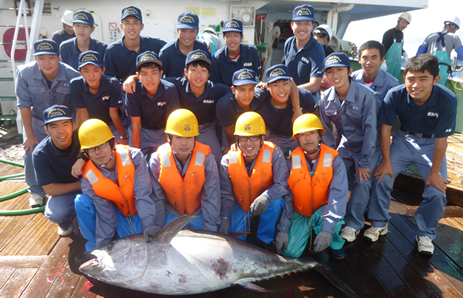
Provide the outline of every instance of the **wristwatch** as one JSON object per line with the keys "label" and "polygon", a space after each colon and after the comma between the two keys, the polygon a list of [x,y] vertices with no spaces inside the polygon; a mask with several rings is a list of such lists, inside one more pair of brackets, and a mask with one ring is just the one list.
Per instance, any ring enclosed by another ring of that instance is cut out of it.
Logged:
{"label": "wristwatch", "polygon": [[128,139],[128,135],[123,135],[125,136],[120,136],[120,139]]}
{"label": "wristwatch", "polygon": [[85,152],[80,152],[77,157],[77,159],[83,159],[86,163],[89,159],[89,158],[86,154]]}

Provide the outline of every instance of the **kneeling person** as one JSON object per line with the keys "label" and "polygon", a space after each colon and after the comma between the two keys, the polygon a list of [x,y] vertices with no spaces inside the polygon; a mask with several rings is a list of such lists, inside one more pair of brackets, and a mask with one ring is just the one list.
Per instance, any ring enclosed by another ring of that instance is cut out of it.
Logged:
{"label": "kneeling person", "polygon": [[[256,236],[262,243],[258,241],[265,249],[274,250],[271,245],[274,240],[277,252],[279,252],[283,246],[287,246],[288,238],[287,232],[290,225],[292,205],[291,196],[287,196],[289,191],[287,184],[288,174],[283,154],[280,148],[273,143],[265,141],[266,130],[264,121],[260,115],[255,112],[246,112],[239,117],[235,126],[235,132],[237,148],[222,157],[220,173],[222,205],[221,211],[222,225],[219,231],[226,234],[230,232],[245,232],[250,231],[251,216],[260,216]],[[277,227],[278,220],[282,212],[281,219]],[[275,239],[276,227],[279,231]],[[244,235],[239,237],[245,239]]]}
{"label": "kneeling person", "polygon": [[287,161],[290,172],[288,183],[291,189],[294,202],[294,208],[292,216],[288,248],[282,251],[282,255],[295,258],[300,257],[306,246],[313,230],[317,235],[314,242],[314,252],[320,252],[330,246],[330,252],[335,258],[340,259],[344,258],[345,254],[342,248],[345,242],[341,237],[339,233],[344,222],[343,219],[346,209],[348,190],[346,170],[343,161],[335,150],[321,143],[321,135],[325,133],[321,121],[314,114],[303,114],[296,119],[293,126],[293,138],[298,141],[299,147],[294,150]]}
{"label": "kneeling person", "polygon": [[179,109],[171,113],[167,120],[165,132],[167,136],[167,143],[161,145],[155,153],[151,155],[149,164],[153,185],[153,195],[156,206],[156,226],[161,227],[181,216],[194,214],[200,217],[189,223],[189,227],[196,229],[202,229],[216,232],[220,221],[219,215],[220,209],[220,192],[216,162],[208,146],[196,141],[196,138],[199,134],[197,117],[190,111],[185,109]]}
{"label": "kneeling person", "polygon": [[87,154],[90,160],[84,165],[82,183],[82,194],[77,196],[75,200],[75,207],[79,224],[83,237],[87,240],[86,247],[87,252],[103,247],[110,243],[116,233],[119,239],[143,232],[146,242],[160,230],[154,226],[155,212],[155,206],[150,196],[152,188],[145,159],[140,150],[124,145],[115,145],[115,141],[110,129],[104,122],[98,119],[89,119],[83,123],[79,130],[79,138],[82,148]]}

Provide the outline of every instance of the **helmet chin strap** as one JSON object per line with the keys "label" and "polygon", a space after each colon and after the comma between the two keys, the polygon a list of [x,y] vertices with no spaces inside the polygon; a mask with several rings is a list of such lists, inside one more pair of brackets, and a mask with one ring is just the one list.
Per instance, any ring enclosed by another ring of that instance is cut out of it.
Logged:
{"label": "helmet chin strap", "polygon": [[[242,153],[244,157],[248,157],[251,158],[258,155],[261,149],[263,144],[262,138],[261,136],[261,141],[259,150],[258,150],[254,156],[247,156],[241,149],[241,153]],[[238,149],[239,149],[239,143],[236,139],[236,142],[235,142]]]}
{"label": "helmet chin strap", "polygon": [[320,147],[321,143],[319,143],[317,148],[312,152],[308,152],[304,150],[304,152],[303,150],[304,154],[309,155],[313,154],[319,151],[320,149]]}
{"label": "helmet chin strap", "polygon": [[109,161],[107,161],[109,162],[103,165],[99,165],[103,168],[104,168],[110,163],[113,158],[113,149],[111,152],[111,156]]}

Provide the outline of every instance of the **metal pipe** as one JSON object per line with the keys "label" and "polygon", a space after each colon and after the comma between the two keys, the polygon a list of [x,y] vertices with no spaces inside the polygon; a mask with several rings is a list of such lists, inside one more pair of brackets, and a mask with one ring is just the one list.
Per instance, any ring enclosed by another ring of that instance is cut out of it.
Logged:
{"label": "metal pipe", "polygon": [[356,4],[351,4],[347,6],[340,7],[337,5],[332,9],[328,12],[327,19],[327,24],[330,26],[334,33],[338,32],[337,31],[337,29],[338,13],[341,12],[350,11],[355,5]]}
{"label": "metal pipe", "polygon": [[23,10],[24,2],[26,1],[22,0],[21,1],[19,7],[17,20],[16,21],[15,30],[13,39],[13,43],[11,51],[12,66],[13,76],[14,74],[14,79],[16,82],[16,76],[15,59],[15,55],[17,39],[19,31],[19,25],[21,17],[21,14]]}

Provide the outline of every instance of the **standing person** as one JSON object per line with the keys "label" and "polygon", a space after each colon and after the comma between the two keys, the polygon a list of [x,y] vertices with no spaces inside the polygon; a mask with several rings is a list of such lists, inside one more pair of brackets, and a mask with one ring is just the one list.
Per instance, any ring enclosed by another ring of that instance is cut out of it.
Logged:
{"label": "standing person", "polygon": [[76,34],[75,38],[63,42],[60,48],[60,57],[62,62],[67,64],[77,70],[79,63],[79,55],[84,52],[90,50],[98,52],[103,58],[107,47],[107,44],[99,40],[90,37],[91,33],[95,30],[94,19],[90,12],[84,10],[80,10],[75,12],[74,11],[72,23],[73,29]]}
{"label": "standing person", "polygon": [[158,54],[166,42],[158,38],[142,36],[140,34],[144,27],[142,14],[139,8],[132,6],[123,7],[121,14],[121,23],[120,25],[124,33],[123,38],[109,45],[106,50],[104,58],[106,70],[105,73],[109,76],[116,77],[122,83],[131,75],[136,74],[136,60],[138,55],[146,51],[151,51]]}
{"label": "standing person", "polygon": [[[163,47],[159,53],[163,66],[165,77],[172,77],[174,78],[183,76],[187,56],[191,51],[198,50],[202,50],[208,53],[208,48],[206,44],[196,39],[198,34],[199,20],[198,16],[193,11],[185,11],[178,16],[177,27],[177,32],[178,38],[175,40],[170,42]],[[210,59],[210,55],[207,53],[208,59]]]}
{"label": "standing person", "polygon": [[80,145],[70,111],[68,107],[61,105],[54,105],[44,111],[43,116],[45,126],[43,126],[48,136],[43,139],[37,146],[32,156],[35,173],[38,185],[42,186],[45,191],[49,196],[46,206],[44,214],[51,222],[58,224],[58,235],[63,237],[71,234],[77,227],[74,221],[75,215],[74,200],[77,194],[81,193],[81,184],[80,179],[72,176],[71,171],[73,164],[80,158],[86,160],[85,156],[80,153]]}
{"label": "standing person", "polygon": [[202,229],[216,232],[220,222],[220,190],[217,166],[208,146],[199,142],[195,139],[199,135],[197,119],[191,111],[184,109],[178,109],[170,114],[167,120],[165,132],[167,136],[167,143],[159,147],[156,153],[152,154],[149,163],[150,172],[153,183],[153,199],[156,205],[156,228],[161,228],[173,220],[181,216],[194,214],[200,217],[190,222],[189,227],[196,229]]}
{"label": "standing person", "polygon": [[[377,241],[380,235],[385,235],[388,231],[389,209],[394,179],[402,170],[412,164],[416,165],[425,182],[425,189],[422,195],[423,199],[415,213],[414,217],[416,221],[415,229],[418,252],[432,256],[434,249],[432,241],[436,236],[436,229],[439,221],[443,215],[446,202],[447,174],[447,167],[445,154],[447,147],[447,138],[454,133],[456,124],[457,102],[456,96],[446,88],[437,84],[439,80],[439,63],[437,58],[430,54],[423,54],[411,58],[407,63],[405,69],[405,84],[392,89],[388,93],[382,105],[379,117],[381,124],[380,142],[382,155],[382,162],[375,171],[376,180],[373,189],[371,201],[368,207],[368,214],[372,227],[364,232],[364,239],[373,242]],[[391,145],[390,136],[392,126],[398,117],[402,125],[400,130],[395,133]]]}
{"label": "standing person", "polygon": [[325,131],[318,117],[312,114],[303,114],[294,121],[293,128],[293,138],[298,141],[299,147],[291,153],[290,158],[286,162],[290,172],[288,184],[291,189],[294,205],[289,233],[289,241],[287,247],[282,251],[282,255],[294,258],[299,258],[307,246],[313,230],[317,236],[314,241],[314,252],[318,253],[329,247],[331,255],[337,259],[342,259],[346,256],[343,247],[345,241],[339,234],[341,229],[346,208],[348,193],[348,186],[345,166],[337,151],[321,143]]}
{"label": "standing person", "polygon": [[362,68],[352,73],[351,77],[353,81],[366,86],[376,92],[382,102],[388,91],[399,84],[398,80],[390,74],[380,69],[381,64],[384,62],[385,54],[384,46],[377,41],[371,40],[362,44],[359,50],[359,57],[358,55],[359,62]]}
{"label": "standing person", "polygon": [[[370,191],[374,180],[372,176],[381,156],[378,141],[377,118],[381,103],[375,92],[363,85],[356,83],[350,78],[351,66],[349,58],[343,53],[335,53],[326,57],[324,68],[328,80],[333,87],[325,91],[321,99],[320,108],[320,119],[326,132],[323,136],[324,144],[336,150],[344,162],[347,172],[351,171],[356,174],[352,187],[352,192],[347,207],[345,218],[346,225],[340,235],[349,242],[353,241],[364,224],[364,213],[370,200]],[[337,130],[337,141],[334,137],[332,122]]]}
{"label": "standing person", "polygon": [[114,137],[109,128],[104,122],[98,119],[90,119],[83,123],[78,132],[81,147],[86,153],[89,159],[83,167],[82,188],[82,193],[75,198],[75,208],[80,228],[83,236],[87,241],[85,246],[86,252],[77,258],[77,263],[82,263],[94,249],[102,248],[111,242],[115,236],[122,238],[143,232],[146,243],[160,230],[155,227],[154,223],[156,212],[154,203],[150,197],[152,191],[152,187],[145,158],[141,151],[125,145],[115,145]]}
{"label": "standing person", "polygon": [[213,57],[216,52],[223,47],[223,44],[220,38],[218,38],[217,33],[214,28],[208,27],[204,29],[203,33],[201,33],[197,35],[197,39],[201,40],[208,43],[211,48],[211,56]]}
{"label": "standing person", "polygon": [[149,155],[157,150],[157,148],[166,142],[166,136],[164,132],[166,125],[167,118],[172,112],[180,107],[177,89],[174,84],[162,79],[163,71],[163,66],[158,55],[153,52],[148,51],[141,54],[137,57],[137,76],[139,80],[136,85],[136,91],[133,93],[127,93],[126,101],[127,113],[131,119],[132,124],[131,129],[131,146],[141,149],[145,156],[149,157]]}
{"label": "standing person", "polygon": [[397,21],[397,25],[393,28],[385,32],[383,36],[382,43],[384,46],[386,54],[385,56],[386,58],[387,72],[394,76],[395,78],[399,79],[401,67],[402,57],[403,52],[405,55],[403,48],[404,40],[404,36],[403,31],[410,23],[412,19],[410,13],[402,13],[399,17]]}
{"label": "standing person", "polygon": [[323,24],[314,29],[314,37],[323,47],[325,55],[325,57],[329,55],[334,52],[333,48],[330,46],[330,42],[332,38],[332,30],[328,25],[324,24]]}
{"label": "standing person", "polygon": [[[245,112],[238,119],[235,126],[236,150],[230,150],[228,154],[224,155],[220,164],[221,210],[222,225],[219,232],[226,234],[230,232],[250,232],[252,218],[259,216],[258,228],[255,232],[258,244],[268,250],[280,252],[282,247],[287,246],[292,208],[292,197],[287,195],[288,191],[288,173],[284,157],[280,148],[274,144],[265,140],[266,130],[264,121],[260,115],[255,112]],[[244,241],[247,236],[240,236]],[[275,239],[275,246],[272,244]]]}
{"label": "standing person", "polygon": [[302,5],[296,7],[293,12],[291,26],[294,36],[287,39],[284,46],[285,63],[288,68],[293,79],[298,87],[308,90],[318,99],[317,91],[319,91],[323,74],[321,70],[323,66],[323,60],[325,57],[324,51],[322,46],[313,36],[312,30],[314,26],[314,8],[310,5]]}
{"label": "standing person", "polygon": [[455,17],[448,19],[444,22],[444,26],[443,31],[430,34],[424,41],[420,47],[419,47],[416,55],[424,53],[429,53],[435,55],[439,61],[439,73],[440,79],[439,84],[446,86],[448,75],[451,71],[451,62],[450,57],[452,50],[456,51],[458,60],[463,60],[463,47],[460,38],[455,34],[460,26],[460,20],[456,15]]}
{"label": "standing person", "polygon": [[71,80],[71,94],[72,104],[76,111],[76,125],[78,129],[81,124],[90,118],[95,118],[104,121],[110,128],[118,143],[128,145],[128,136],[126,130],[126,119],[120,119],[126,116],[119,110],[122,105],[121,94],[121,84],[116,78],[110,77],[104,75],[105,70],[102,57],[98,52],[92,51],[88,51],[80,54],[78,70],[81,76]]}
{"label": "standing person", "polygon": [[58,47],[58,49],[62,42],[72,38],[76,37],[72,26],[73,14],[72,10],[66,10],[63,15],[61,19],[62,24],[63,28],[53,33],[51,39],[55,41]]}
{"label": "standing person", "polygon": [[57,45],[53,40],[47,39],[44,39],[34,42],[34,51],[35,61],[19,67],[16,74],[16,81],[15,90],[18,100],[18,107],[20,111],[24,127],[25,136],[23,146],[25,153],[25,176],[31,195],[29,200],[31,207],[37,207],[43,205],[44,190],[37,183],[32,164],[32,153],[36,145],[46,137],[43,120],[43,113],[46,109],[55,104],[64,105],[69,108],[71,117],[75,119],[75,112],[71,105],[70,86],[70,80],[80,75],[79,73],[69,66],[59,62],[59,51]]}
{"label": "standing person", "polygon": [[211,81],[215,83],[221,83],[228,86],[232,86],[233,74],[238,70],[246,68],[254,71],[257,76],[260,75],[262,69],[260,60],[256,46],[247,44],[241,42],[243,39],[243,26],[241,21],[237,19],[231,19],[224,22],[223,32],[223,36],[226,46],[219,50],[217,52],[212,59],[211,69]]}

